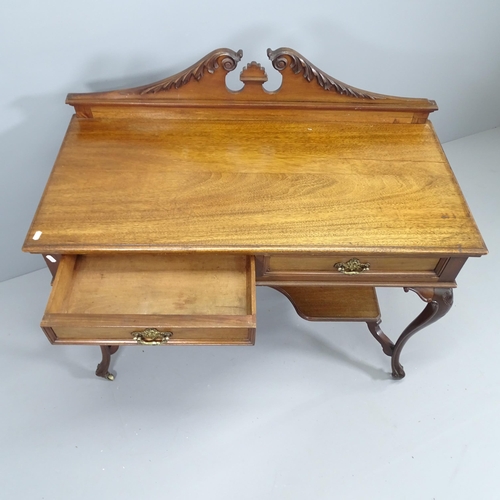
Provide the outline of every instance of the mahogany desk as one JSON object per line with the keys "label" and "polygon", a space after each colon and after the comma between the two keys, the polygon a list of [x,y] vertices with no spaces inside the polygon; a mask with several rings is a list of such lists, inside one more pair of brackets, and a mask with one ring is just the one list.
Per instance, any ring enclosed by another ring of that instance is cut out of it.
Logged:
{"label": "mahogany desk", "polygon": [[[284,48],[267,52],[274,68],[283,74],[282,88],[270,93],[262,87],[268,76],[255,61],[241,71],[242,90],[235,92],[226,88],[225,77],[239,62],[243,53],[220,48],[181,73],[144,87],[93,94],[69,94],[67,101],[76,109],[22,250],[43,254],[55,277],[41,328],[54,344],[93,344],[101,346],[103,357],[96,374],[113,380],[109,370],[110,355],[121,345],[146,344],[254,344],[256,324],[255,285],[272,286],[286,295],[304,319],[320,321],[363,321],[391,359],[394,378],[405,377],[399,356],[407,340],[417,331],[442,317],[451,308],[456,276],[468,258],[488,253],[427,115],[438,108],[433,101],[379,95],[353,88],[327,75],[295,51]],[[382,332],[375,287],[399,287],[416,292],[427,306],[394,343]]]}

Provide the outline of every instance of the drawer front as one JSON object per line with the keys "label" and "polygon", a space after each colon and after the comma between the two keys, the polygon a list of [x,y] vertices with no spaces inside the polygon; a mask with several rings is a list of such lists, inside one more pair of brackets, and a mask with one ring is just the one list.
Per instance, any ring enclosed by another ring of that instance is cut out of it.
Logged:
{"label": "drawer front", "polygon": [[349,281],[369,281],[403,279],[408,280],[409,278],[419,281],[437,280],[442,261],[439,257],[424,257],[360,256],[344,254],[334,255],[273,255],[265,257],[261,267],[263,280],[278,280]]}
{"label": "drawer front", "polygon": [[255,265],[253,256],[217,254],[197,254],[145,255],[122,254],[118,255],[63,255],[54,282],[51,294],[41,325],[51,342],[79,344],[132,344],[147,345],[170,344],[222,344],[250,345],[254,343],[256,321],[255,288]]}
{"label": "drawer front", "polygon": [[165,334],[156,336],[156,342],[143,337],[137,338],[137,332],[144,331],[126,327],[117,327],[107,328],[93,327],[89,328],[70,326],[55,326],[51,328],[43,328],[51,343],[62,344],[89,344],[150,345],[253,345],[255,341],[255,328],[159,328],[158,332]]}
{"label": "drawer front", "polygon": [[335,265],[341,263],[345,264],[353,259],[357,258],[361,264],[368,264],[369,268],[366,272],[372,273],[383,272],[433,272],[439,262],[438,258],[393,257],[382,257],[376,256],[358,257],[351,255],[329,255],[327,256],[271,256],[269,260],[269,272],[326,272],[335,274],[339,274],[339,270]]}

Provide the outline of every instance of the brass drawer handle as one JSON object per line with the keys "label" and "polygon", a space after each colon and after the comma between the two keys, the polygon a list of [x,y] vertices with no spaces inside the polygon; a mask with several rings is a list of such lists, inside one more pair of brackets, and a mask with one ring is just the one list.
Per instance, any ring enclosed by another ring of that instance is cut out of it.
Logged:
{"label": "brass drawer handle", "polygon": [[370,269],[370,263],[361,263],[357,258],[353,258],[346,262],[347,263],[342,263],[342,262],[334,264],[334,267],[341,273],[348,275],[352,275],[359,274]]}
{"label": "brass drawer handle", "polygon": [[173,334],[173,332],[161,332],[154,328],[149,328],[139,332],[132,332],[133,338],[139,343],[143,345],[159,345],[166,344],[169,340]]}

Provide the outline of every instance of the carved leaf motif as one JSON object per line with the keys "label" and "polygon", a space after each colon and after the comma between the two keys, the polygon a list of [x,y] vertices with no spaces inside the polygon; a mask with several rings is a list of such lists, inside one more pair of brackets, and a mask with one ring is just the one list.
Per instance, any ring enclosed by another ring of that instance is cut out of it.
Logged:
{"label": "carved leaf motif", "polygon": [[315,79],[322,88],[328,91],[334,91],[340,94],[358,98],[381,99],[385,97],[351,87],[323,72],[300,54],[292,49],[286,48],[280,48],[275,50],[268,49],[267,54],[272,63],[273,67],[281,73],[288,65],[295,74],[303,74],[304,78],[310,82]]}
{"label": "carved leaf motif", "polygon": [[177,89],[185,85],[192,79],[199,81],[206,72],[212,74],[221,66],[227,72],[234,70],[244,54],[242,50],[236,52],[230,49],[219,49],[210,53],[202,59],[184,71],[158,82],[140,89],[140,94],[155,94],[159,92],[167,91],[173,88]]}

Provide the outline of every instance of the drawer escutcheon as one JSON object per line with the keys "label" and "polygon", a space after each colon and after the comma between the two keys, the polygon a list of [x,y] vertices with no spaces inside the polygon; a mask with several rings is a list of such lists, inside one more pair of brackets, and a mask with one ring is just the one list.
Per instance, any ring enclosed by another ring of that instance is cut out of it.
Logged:
{"label": "drawer escutcheon", "polygon": [[356,258],[352,258],[345,263],[340,262],[333,265],[340,273],[350,275],[354,275],[359,274],[370,269],[370,263],[362,263]]}
{"label": "drawer escutcheon", "polygon": [[133,338],[139,343],[143,345],[159,345],[166,344],[174,333],[169,331],[165,332],[161,332],[154,328],[149,328],[139,332],[132,332]]}

